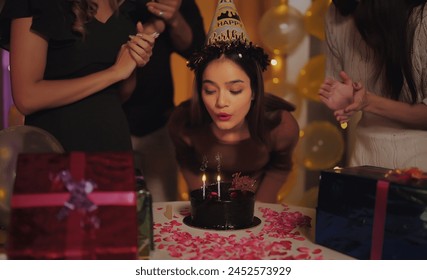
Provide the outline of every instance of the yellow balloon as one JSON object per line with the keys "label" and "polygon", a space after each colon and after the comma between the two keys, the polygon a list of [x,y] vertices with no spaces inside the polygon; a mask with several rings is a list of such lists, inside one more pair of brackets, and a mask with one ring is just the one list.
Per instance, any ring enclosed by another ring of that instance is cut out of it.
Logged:
{"label": "yellow balloon", "polygon": [[271,93],[275,95],[284,99],[294,105],[295,105],[296,109],[292,113],[297,119],[300,115],[303,104],[303,99],[297,94],[297,90],[294,84],[289,83],[278,78],[274,78],[265,82],[265,92]]}
{"label": "yellow balloon", "polygon": [[309,170],[320,170],[334,167],[342,158],[344,151],[344,141],[341,132],[332,124],[326,121],[315,121],[306,126],[300,133],[300,139],[296,151],[297,161]]}
{"label": "yellow balloon", "polygon": [[325,78],[325,72],[326,58],[323,54],[312,57],[302,69],[301,69],[297,78],[296,86],[299,94],[313,101],[320,102],[318,91]]}
{"label": "yellow balloon", "polygon": [[24,120],[25,118],[23,114],[19,112],[15,105],[12,105],[9,110],[8,117],[8,126],[13,126],[22,125],[24,124]]}
{"label": "yellow balloon", "polygon": [[325,40],[324,23],[324,19],[329,6],[332,1],[330,0],[315,0],[306,12],[304,16],[304,23],[306,31],[311,35],[321,40]]}
{"label": "yellow balloon", "polygon": [[298,168],[294,167],[289,174],[287,179],[286,181],[279,191],[277,197],[277,202],[279,203],[284,200],[285,197],[288,196],[292,189],[293,188],[294,188],[297,183],[298,173]]}
{"label": "yellow balloon", "polygon": [[259,28],[260,38],[263,44],[271,51],[276,54],[290,54],[300,43],[306,34],[304,24],[303,15],[296,9],[284,3],[268,10],[262,17],[260,21]]}

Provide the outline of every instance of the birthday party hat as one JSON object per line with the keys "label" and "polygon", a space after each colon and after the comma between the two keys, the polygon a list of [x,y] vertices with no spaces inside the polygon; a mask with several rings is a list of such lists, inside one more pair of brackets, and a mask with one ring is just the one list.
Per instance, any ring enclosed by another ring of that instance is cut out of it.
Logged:
{"label": "birthday party hat", "polygon": [[211,45],[220,42],[224,42],[239,41],[247,43],[250,41],[242,21],[241,20],[233,0],[219,0],[209,31],[206,38],[206,45]]}
{"label": "birthday party hat", "polygon": [[221,54],[233,52],[238,54],[240,58],[248,59],[257,62],[262,71],[265,71],[270,62],[268,56],[261,47],[257,46],[250,41],[242,21],[238,13],[233,0],[219,0],[209,31],[207,35],[205,44],[201,50],[197,51],[191,56],[187,62],[187,66],[192,70],[196,70],[210,61],[221,56]]}

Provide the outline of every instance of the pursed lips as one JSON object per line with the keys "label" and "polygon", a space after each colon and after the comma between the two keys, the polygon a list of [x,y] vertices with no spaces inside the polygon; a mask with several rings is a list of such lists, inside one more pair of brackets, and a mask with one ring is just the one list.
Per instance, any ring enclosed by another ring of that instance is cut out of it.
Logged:
{"label": "pursed lips", "polygon": [[227,121],[231,119],[232,115],[225,113],[219,113],[218,115],[217,113],[217,118],[221,121]]}

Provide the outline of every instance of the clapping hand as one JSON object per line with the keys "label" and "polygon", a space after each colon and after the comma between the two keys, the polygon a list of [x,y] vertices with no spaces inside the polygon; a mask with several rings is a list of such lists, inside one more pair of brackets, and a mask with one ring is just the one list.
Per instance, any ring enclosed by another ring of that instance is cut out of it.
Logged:
{"label": "clapping hand", "polygon": [[340,77],[342,78],[342,82],[336,80],[330,79],[325,79],[324,83],[320,86],[319,92],[320,100],[329,108],[334,111],[334,115],[339,123],[344,124],[348,122],[354,113],[362,109],[362,102],[365,98],[364,97],[366,92],[363,86],[359,83],[353,83],[352,79],[343,71],[340,71]]}
{"label": "clapping hand", "polygon": [[149,60],[152,54],[152,50],[154,45],[155,40],[159,34],[145,34],[143,26],[139,21],[137,24],[137,34],[129,36],[130,40],[125,44],[123,44],[117,57],[115,63],[112,68],[117,72],[117,76],[121,79],[126,79],[130,77],[136,67],[141,67],[145,65]]}
{"label": "clapping hand", "polygon": [[349,105],[353,102],[353,85],[352,81],[344,71],[340,71],[340,75],[342,79],[342,82],[329,78],[325,79],[324,83],[320,86],[319,93],[320,100],[330,109],[334,111],[346,108]]}
{"label": "clapping hand", "polygon": [[148,34],[144,32],[144,28],[140,21],[137,24],[137,34],[129,36],[130,40],[128,41],[127,45],[129,49],[131,57],[133,58],[136,63],[138,67],[142,67],[147,64],[152,54],[152,50],[154,46],[155,40],[158,36],[158,33],[152,33]]}
{"label": "clapping hand", "polygon": [[361,111],[368,105],[367,102],[367,91],[364,86],[360,83],[353,83],[353,102],[349,105],[342,109],[337,110],[333,113],[338,122],[342,123],[347,122],[348,122],[352,115],[354,115],[356,112]]}

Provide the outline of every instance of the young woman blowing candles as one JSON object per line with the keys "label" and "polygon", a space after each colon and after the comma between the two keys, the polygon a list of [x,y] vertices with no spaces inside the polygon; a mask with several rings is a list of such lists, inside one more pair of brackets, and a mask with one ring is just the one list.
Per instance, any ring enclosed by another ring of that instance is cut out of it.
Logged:
{"label": "young woman blowing candles", "polygon": [[[299,127],[291,112],[294,107],[281,99],[264,93],[262,73],[269,63],[268,57],[261,48],[255,46],[248,40],[242,24],[236,20],[238,16],[234,6],[226,2],[225,7],[218,6],[215,19],[231,23],[224,29],[225,24],[213,22],[204,47],[200,52],[195,53],[187,64],[195,73],[195,89],[192,98],[176,108],[169,123],[169,129],[176,148],[177,159],[184,177],[190,190],[199,189],[202,185],[202,174],[200,167],[203,161],[205,168],[206,184],[213,183],[219,178],[223,181],[232,181],[232,175],[238,172],[256,180],[256,199],[265,202],[276,202],[278,191],[285,181],[292,167],[292,154],[298,140]],[[228,22],[224,15],[232,16],[234,20]],[[220,168],[218,168],[218,154],[220,158]],[[233,10],[227,12],[228,7]],[[216,25],[222,27],[217,30]]]}

